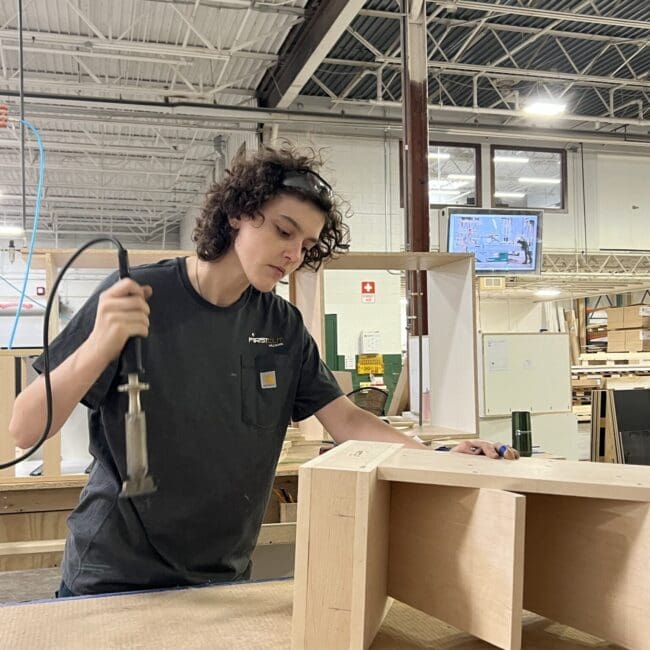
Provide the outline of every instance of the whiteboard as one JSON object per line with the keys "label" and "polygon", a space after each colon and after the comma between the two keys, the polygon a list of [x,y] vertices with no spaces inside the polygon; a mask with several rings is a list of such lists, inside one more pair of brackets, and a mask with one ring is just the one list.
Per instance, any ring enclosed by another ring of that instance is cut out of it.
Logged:
{"label": "whiteboard", "polygon": [[508,415],[513,411],[529,411],[533,413],[543,413],[571,411],[571,375],[568,333],[503,333],[503,334],[482,334],[482,416]]}

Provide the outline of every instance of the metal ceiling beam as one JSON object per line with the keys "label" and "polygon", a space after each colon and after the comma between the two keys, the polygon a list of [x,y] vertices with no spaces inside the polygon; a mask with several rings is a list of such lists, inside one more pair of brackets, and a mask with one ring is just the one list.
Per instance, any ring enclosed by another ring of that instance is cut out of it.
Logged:
{"label": "metal ceiling beam", "polygon": [[[210,49],[206,47],[192,46],[183,47],[175,44],[132,41],[93,37],[78,35],[33,31],[23,31],[23,37],[25,41],[24,52],[37,51],[79,57],[92,56],[105,58],[108,53],[115,59],[138,55],[149,55],[153,57],[170,57],[166,59],[154,58],[149,62],[162,63],[173,61],[181,64],[189,59],[201,59],[213,61],[219,59],[226,61],[232,58],[253,59],[272,63],[278,60],[278,55],[252,51],[221,49]],[[18,49],[19,30],[9,29],[0,29],[0,38],[4,49]],[[62,47],[47,47],[57,45]]]}
{"label": "metal ceiling beam", "polygon": [[139,114],[127,118],[120,115],[125,111],[118,111],[110,112],[104,109],[95,111],[93,105],[83,108],[35,105],[30,108],[30,118],[36,121],[40,120],[63,121],[67,123],[90,123],[99,125],[165,129],[177,130],[182,129],[206,131],[213,135],[215,131],[222,135],[239,134],[243,131],[253,134],[258,132],[258,129],[247,127],[231,127],[219,122],[218,117],[203,116],[199,119],[181,115]]}
{"label": "metal ceiling beam", "polygon": [[[550,36],[580,40],[599,41],[622,44],[639,44],[639,38],[606,36],[608,35],[553,29],[546,32]],[[543,28],[518,25],[512,25],[503,23],[491,22],[488,27],[494,31],[513,32],[523,34],[533,34],[539,31]],[[437,17],[434,24],[449,27],[471,28],[479,24],[482,19],[468,20],[445,17]],[[402,14],[398,12],[367,10],[359,11],[359,16],[364,16],[398,20]],[[490,5],[490,12],[494,8]]]}
{"label": "metal ceiling beam", "polygon": [[[623,44],[639,44],[639,38],[619,37],[614,37],[601,34],[595,34],[562,30],[552,29],[544,33],[550,36],[579,40],[596,41]],[[520,34],[534,34],[540,32],[542,28],[519,25],[513,25],[502,23],[492,22],[485,28],[499,32],[512,32]],[[434,24],[451,27],[471,28],[480,23],[480,20],[467,20],[437,17]]]}
{"label": "metal ceiling beam", "polygon": [[[86,184],[80,183],[75,180],[68,183],[55,183],[47,182],[47,191],[64,189],[71,190],[87,190],[95,192],[101,192],[105,191],[125,193],[130,192],[135,192],[141,196],[145,194],[184,196],[192,197],[194,200],[197,195],[197,191],[175,189],[167,187],[153,187],[145,185],[135,186],[128,186],[117,184]],[[10,180],[5,176],[3,183],[4,187],[8,190],[14,189],[12,185],[18,186],[20,179]],[[27,182],[25,187],[33,189],[37,187],[36,183]]]}
{"label": "metal ceiling beam", "polygon": [[262,106],[285,108],[290,105],[364,5],[366,0],[329,0],[319,4],[313,16],[296,29],[295,38],[291,33],[288,38],[292,42],[288,50],[282,54],[276,66],[268,71],[258,88],[258,98]]}
{"label": "metal ceiling beam", "polygon": [[[171,225],[179,223],[180,217],[180,213],[166,210],[149,210],[145,213],[141,212],[140,213],[122,209],[120,210],[115,209],[111,210],[103,210],[97,213],[101,219],[107,218],[116,223],[145,226],[155,225],[164,219]],[[50,212],[51,216],[63,224],[83,224],[87,216],[87,211],[83,208],[62,207]],[[147,215],[143,218],[141,215]]]}
{"label": "metal ceiling beam", "polygon": [[[80,81],[80,75],[71,75],[59,73],[36,73],[26,69],[26,75],[29,79],[29,85],[32,90],[44,89],[47,93],[51,88],[63,90],[94,92],[100,90],[121,95],[127,94],[156,99],[162,99],[170,97],[190,97],[194,99],[213,99],[215,95],[229,95],[245,97],[253,99],[255,95],[254,90],[223,85],[216,93],[213,89],[192,92],[186,86],[176,90],[170,90],[166,82],[140,79],[139,83],[147,82],[147,86],[134,84],[94,83]],[[0,78],[0,88],[19,89],[19,81],[13,78],[4,79]],[[262,74],[267,67],[262,67],[255,73]],[[8,72],[14,73],[9,68]]]}
{"label": "metal ceiling beam", "polygon": [[[135,169],[123,166],[119,168],[102,168],[87,166],[85,167],[61,165],[57,164],[56,160],[48,153],[46,172],[48,176],[59,173],[81,175],[85,174],[95,176],[104,175],[126,175],[130,177],[142,175],[156,177],[174,177],[178,176],[181,169],[169,171],[153,170],[139,168]],[[179,177],[179,183],[195,183],[200,184],[206,182],[203,176],[185,174]],[[16,171],[18,163],[1,161],[0,164],[0,169],[6,169]],[[36,174],[36,169],[31,170]],[[97,160],[101,165],[101,159]]]}
{"label": "metal ceiling beam", "polygon": [[[599,86],[615,86],[635,89],[639,88],[646,89],[650,88],[650,81],[620,77],[608,77],[560,72],[556,71],[519,68],[497,67],[482,65],[455,63],[444,61],[429,60],[428,67],[441,70],[446,75],[460,75],[473,76],[477,74],[493,78],[526,79],[576,82],[580,84]],[[328,58],[324,59],[322,63],[341,66],[360,67],[373,70],[377,70],[383,65],[398,67],[401,65],[401,59],[394,57],[384,57],[373,62]]]}
{"label": "metal ceiling beam", "polygon": [[[495,61],[490,63],[496,67],[497,67],[510,58],[516,67],[519,67],[513,57],[513,55],[527,48],[541,38],[547,35],[551,31],[562,23],[561,19],[553,21],[538,32],[529,36]],[[574,11],[578,15],[582,9],[589,6],[592,0],[584,0],[576,6]],[[487,15],[493,15],[492,12]]]}
{"label": "metal ceiling beam", "polygon": [[[123,155],[145,157],[183,159],[183,150],[175,151],[159,147],[151,147],[123,146],[100,143],[72,142],[44,140],[44,144],[47,151],[64,151],[76,153],[95,152],[105,155]],[[184,162],[195,165],[211,166],[215,163],[209,160],[189,158]],[[4,147],[13,148],[18,145],[14,139],[0,138],[0,150]]]}
{"label": "metal ceiling beam", "polygon": [[376,18],[387,19],[400,19],[403,14],[399,11],[377,10],[363,9],[358,12],[358,16],[363,16]]}
{"label": "metal ceiling beam", "polygon": [[495,78],[514,78],[556,81],[567,81],[585,85],[622,87],[636,89],[650,89],[650,81],[620,77],[607,77],[582,74],[566,73],[557,71],[501,67],[493,66],[443,62],[430,60],[428,64],[429,68],[441,69],[446,74],[474,74],[478,73]]}
{"label": "metal ceiling beam", "polygon": [[[358,132],[362,130],[402,132],[401,118],[350,113],[343,115],[324,110],[306,110],[298,111],[278,109],[183,102],[154,103],[145,101],[119,100],[90,96],[72,96],[37,94],[26,92],[26,97],[31,108],[40,104],[65,106],[92,105],[96,110],[104,109],[117,112],[151,110],[151,120],[161,117],[193,119],[219,119],[242,123],[288,124],[293,126],[306,125],[310,128],[336,127],[340,129],[351,128]],[[608,144],[625,147],[647,147],[650,141],[647,137],[618,133],[596,133],[584,130],[518,128],[501,129],[494,125],[470,125],[450,122],[442,125],[433,122],[429,128],[457,134],[492,136],[496,138],[524,140],[528,138],[539,140]],[[373,105],[365,103],[371,111]],[[576,120],[581,121],[583,116],[577,116]],[[465,109],[470,113],[472,108]]]}
{"label": "metal ceiling beam", "polygon": [[[140,124],[141,131],[137,133],[126,132],[122,130],[93,129],[100,123],[94,120],[89,120],[90,128],[83,126],[79,127],[79,132],[72,132],[68,129],[63,129],[58,125],[51,126],[41,123],[39,125],[39,132],[44,142],[60,138],[64,138],[66,142],[71,136],[75,138],[82,137],[104,147],[113,145],[105,145],[106,141],[119,146],[120,142],[126,141],[129,146],[146,147],[155,154],[159,151],[172,151],[180,155],[188,148],[194,149],[205,148],[214,151],[213,137],[199,139],[195,137],[183,137],[170,134],[163,136],[146,124]],[[168,145],[164,147],[157,146],[160,141]],[[10,127],[9,134],[14,131]],[[110,126],[113,122],[106,122]]]}
{"label": "metal ceiling beam", "polygon": [[[78,205],[96,205],[105,206],[109,200],[113,206],[134,206],[134,208],[144,210],[148,208],[156,207],[174,209],[182,209],[194,203],[194,201],[170,201],[165,199],[157,200],[146,199],[142,197],[136,198],[125,198],[111,195],[110,197],[100,198],[76,196],[54,196],[47,193],[42,201],[48,204],[57,203],[72,203]],[[22,201],[22,194],[5,194],[2,196],[3,204],[3,209],[7,206],[12,205],[11,201]],[[26,196],[28,204],[34,202],[34,196]]]}
{"label": "metal ceiling beam", "polygon": [[[266,3],[253,0],[201,0],[201,6],[213,8],[235,10],[244,10],[256,12],[262,14],[278,14],[296,16],[304,16],[304,8],[277,3]],[[175,5],[188,6],[196,7],[196,0],[173,0]],[[171,0],[147,0],[150,2],[156,2],[162,4],[169,5]]]}
{"label": "metal ceiling beam", "polygon": [[[512,109],[502,109],[487,107],[429,103],[428,107],[430,112],[436,111],[442,113],[458,113],[470,115],[490,115],[508,118],[514,117],[532,120],[536,119],[522,110]],[[581,123],[587,122],[597,124],[615,124],[635,126],[640,126],[646,128],[650,127],[650,120],[631,118],[619,118],[606,115],[601,116],[585,115],[562,114],[553,117],[554,121],[572,122]],[[376,106],[382,106],[388,108],[401,108],[401,102],[366,100],[359,100],[341,99],[334,102],[340,104]],[[548,138],[553,138],[550,132]],[[477,129],[474,125],[472,128]]]}
{"label": "metal ceiling beam", "polygon": [[650,30],[650,21],[632,20],[600,15],[591,15],[566,11],[547,10],[510,4],[501,5],[491,2],[481,2],[474,0],[426,0],[430,3],[447,8],[457,8],[511,15],[517,15],[570,22],[603,25],[644,30]]}

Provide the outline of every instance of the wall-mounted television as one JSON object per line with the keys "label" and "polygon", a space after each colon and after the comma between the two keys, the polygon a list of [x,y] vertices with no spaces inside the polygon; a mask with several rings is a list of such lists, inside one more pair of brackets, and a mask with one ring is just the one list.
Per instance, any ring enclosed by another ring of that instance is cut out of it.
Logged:
{"label": "wall-mounted television", "polygon": [[477,273],[491,272],[512,273],[539,273],[541,269],[542,210],[530,210],[480,209],[456,207],[449,207],[440,211],[440,248],[453,253],[473,253],[475,257],[475,269]]}

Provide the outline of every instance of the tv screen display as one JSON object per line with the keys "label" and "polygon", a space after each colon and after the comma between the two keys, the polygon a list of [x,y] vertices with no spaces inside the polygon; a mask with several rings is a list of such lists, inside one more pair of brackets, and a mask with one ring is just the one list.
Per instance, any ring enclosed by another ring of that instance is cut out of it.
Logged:
{"label": "tv screen display", "polygon": [[448,209],[448,223],[447,250],[454,253],[473,253],[475,257],[475,267],[477,272],[509,272],[514,273],[539,272],[541,259],[541,211],[519,211],[489,210],[485,211],[462,209]]}

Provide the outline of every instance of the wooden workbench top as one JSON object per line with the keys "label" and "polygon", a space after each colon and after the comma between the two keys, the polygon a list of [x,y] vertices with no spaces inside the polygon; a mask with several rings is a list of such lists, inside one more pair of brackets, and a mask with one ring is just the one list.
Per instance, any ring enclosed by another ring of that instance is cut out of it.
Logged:
{"label": "wooden workbench top", "polygon": [[[650,473],[646,466],[527,458],[522,458],[515,462],[505,462],[480,456],[460,454],[429,454],[410,449],[400,449],[389,458],[383,460],[378,470],[379,479],[391,481],[402,481],[429,484],[506,490],[516,492],[527,492],[570,496],[650,502]],[[367,443],[356,443],[355,449],[367,449]],[[378,448],[371,452],[380,453]]]}
{"label": "wooden workbench top", "polygon": [[[263,582],[105,597],[90,597],[14,605],[0,607],[0,625],[3,647],[19,650],[47,647],[85,650],[89,647],[118,649],[147,648],[158,650],[176,650],[180,648],[286,650],[290,647],[292,581]],[[375,650],[417,650],[421,648],[484,650],[493,647],[399,602],[394,602],[371,648]],[[565,627],[531,615],[525,619],[523,650],[606,648],[617,648]]]}

